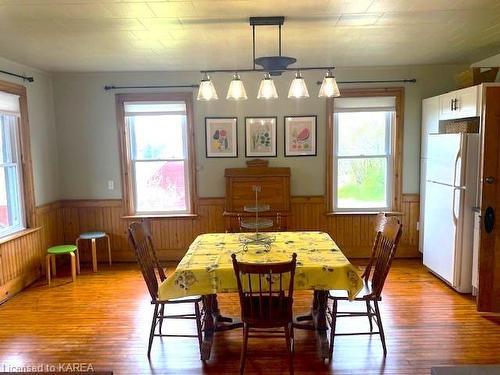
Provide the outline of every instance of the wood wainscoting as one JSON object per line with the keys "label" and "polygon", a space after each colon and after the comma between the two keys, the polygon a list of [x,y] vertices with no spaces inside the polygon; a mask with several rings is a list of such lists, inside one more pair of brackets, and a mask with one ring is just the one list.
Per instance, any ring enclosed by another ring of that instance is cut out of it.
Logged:
{"label": "wood wainscoting", "polygon": [[[102,230],[110,234],[113,261],[135,261],[134,255],[129,247],[127,237],[127,226],[134,219],[126,219],[122,200],[66,200],[37,207],[35,211],[35,227],[24,234],[0,242],[0,303],[30,284],[44,273],[44,258],[48,247],[58,244],[73,243],[80,233],[92,230]],[[349,258],[361,258],[369,256],[374,234],[374,215],[336,215],[326,216],[326,203],[324,197],[292,197],[289,230],[319,230],[328,232],[334,239]],[[223,232],[225,227],[224,208],[225,198],[199,198],[197,204],[197,216],[184,218],[162,218],[149,220],[156,248],[162,260],[179,260],[197,235],[209,232]],[[419,215],[419,196],[414,194],[403,195],[401,216],[403,223],[403,235],[398,252],[398,257],[419,257],[417,223]],[[82,262],[90,261],[90,251],[83,240],[81,254]],[[105,261],[107,255],[106,251],[98,251],[98,257]]]}
{"label": "wood wainscoting", "polygon": [[0,304],[36,280],[44,273],[43,262],[47,248],[53,245],[62,243],[64,236],[60,202],[55,202],[35,208],[34,228],[26,230],[24,233],[14,235],[9,238],[4,238],[0,243]]}
{"label": "wood wainscoting", "polygon": [[[348,257],[361,258],[369,256],[374,234],[374,223],[375,215],[338,215],[326,216],[326,203],[324,197],[292,197],[291,202],[292,215],[290,219],[289,230],[320,230],[328,232],[339,245]],[[129,247],[127,240],[127,225],[134,219],[123,219],[125,214],[121,200],[72,200],[62,202],[62,214],[64,225],[64,238],[67,243],[73,243],[81,232],[98,229],[105,231],[110,235],[113,259],[117,261],[135,261],[134,256]],[[156,248],[162,260],[180,260],[189,246],[197,235],[208,232],[224,232],[225,223],[223,215],[224,207],[224,198],[198,198],[198,216],[185,218],[161,218],[149,220]],[[398,257],[419,257],[417,223],[419,215],[419,196],[415,194],[403,195],[401,219],[402,217],[404,232],[398,253]],[[82,261],[89,260],[89,251],[84,248],[81,253]],[[105,260],[106,253],[102,251],[97,254]]]}

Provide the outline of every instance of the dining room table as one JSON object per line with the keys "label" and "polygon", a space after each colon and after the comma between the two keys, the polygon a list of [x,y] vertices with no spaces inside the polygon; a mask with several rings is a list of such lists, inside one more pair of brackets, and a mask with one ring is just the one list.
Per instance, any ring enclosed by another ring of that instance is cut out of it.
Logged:
{"label": "dining room table", "polygon": [[174,271],[159,285],[158,296],[163,300],[199,295],[203,297],[204,310],[203,319],[203,339],[201,349],[201,360],[209,360],[215,332],[238,328],[242,326],[240,320],[222,316],[218,305],[217,294],[239,292],[230,254],[234,253],[240,262],[267,263],[290,261],[293,253],[297,253],[297,259],[294,283],[294,290],[314,290],[311,309],[308,314],[297,317],[294,324],[295,328],[313,330],[316,336],[318,356],[323,360],[328,358],[329,343],[328,338],[327,306],[329,290],[344,290],[350,300],[363,288],[363,282],[356,267],[352,265],[328,233],[317,231],[306,231],[298,232],[289,231],[285,232],[268,232],[259,235],[267,241],[248,241],[256,233],[213,233],[201,234],[195,239]]}

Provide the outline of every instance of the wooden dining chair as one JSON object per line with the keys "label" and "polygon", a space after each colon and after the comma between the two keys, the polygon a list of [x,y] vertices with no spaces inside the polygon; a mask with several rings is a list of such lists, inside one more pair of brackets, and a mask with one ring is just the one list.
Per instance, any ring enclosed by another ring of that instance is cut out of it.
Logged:
{"label": "wooden dining chair", "polygon": [[[151,297],[151,302],[154,306],[154,310],[150,332],[148,348],[148,357],[150,356],[153,339],[155,337],[193,337],[198,339],[199,348],[201,353],[202,331],[201,327],[202,309],[200,305],[202,301],[201,296],[194,296],[190,297],[166,300],[159,300],[158,293],[159,284],[166,279],[166,275],[159,262],[153,246],[152,238],[145,222],[134,222],[129,227],[129,242],[136,255],[137,260]],[[190,319],[196,321],[197,335],[177,334],[162,334],[163,319]],[[165,315],[165,306],[176,304],[194,304],[194,313],[190,313]],[[158,325],[158,333],[155,332]]]}
{"label": "wooden dining chair", "polygon": [[[338,301],[347,301],[348,297],[335,291],[330,291],[328,299],[333,301],[332,305],[329,309],[330,336],[329,359],[331,361],[333,353],[334,343],[335,336],[354,335],[371,335],[376,334],[380,335],[385,356],[387,355],[387,351],[384,332],[378,303],[381,299],[382,290],[388,274],[402,234],[402,225],[396,217],[389,217],[383,216],[379,216],[376,224],[378,226],[373,246],[371,259],[362,276],[364,286],[354,299],[354,301],[364,301],[367,307],[366,312],[350,312],[338,311]],[[336,319],[340,317],[359,317],[362,316],[367,316],[370,323],[370,332],[352,333],[336,333]],[[378,326],[378,331],[373,332],[372,318]]]}
{"label": "wooden dining chair", "polygon": [[[244,372],[247,351],[248,337],[254,337],[264,338],[269,337],[276,337],[275,333],[284,333],[280,331],[268,331],[273,328],[283,328],[286,341],[290,373],[293,374],[293,317],[292,313],[293,297],[293,286],[297,255],[294,253],[290,262],[270,263],[250,263],[238,262],[235,254],[232,254],[232,261],[237,281],[241,310],[241,317],[243,324],[243,343],[240,362],[240,375]],[[256,334],[249,336],[251,330]]]}

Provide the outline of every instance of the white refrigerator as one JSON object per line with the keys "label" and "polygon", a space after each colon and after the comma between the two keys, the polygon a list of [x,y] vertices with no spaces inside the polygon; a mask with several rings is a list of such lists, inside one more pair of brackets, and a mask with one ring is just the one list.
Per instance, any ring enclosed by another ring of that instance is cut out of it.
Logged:
{"label": "white refrigerator", "polygon": [[423,263],[428,269],[461,293],[470,293],[472,289],[472,259],[474,218],[473,211],[476,201],[478,178],[478,164],[479,134],[432,134],[428,137],[426,166],[425,209],[424,217],[425,225],[423,251]]}

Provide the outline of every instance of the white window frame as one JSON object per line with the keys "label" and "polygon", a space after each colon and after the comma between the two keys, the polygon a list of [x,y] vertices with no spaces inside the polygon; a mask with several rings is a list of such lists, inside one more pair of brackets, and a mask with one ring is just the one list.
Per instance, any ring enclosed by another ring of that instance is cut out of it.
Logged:
{"label": "white window frame", "polygon": [[[394,155],[393,138],[395,122],[395,111],[389,111],[388,109],[378,108],[360,107],[349,111],[334,111],[333,116],[333,148],[332,155],[333,171],[332,175],[333,197],[332,207],[335,212],[371,212],[388,211],[392,209],[394,176]],[[338,169],[339,160],[346,159],[371,159],[374,158],[386,158],[386,206],[382,207],[338,207]],[[338,114],[342,112],[379,112],[377,111],[390,112],[386,114],[385,148],[386,150],[385,154],[375,155],[360,155],[338,156],[339,145],[339,137]]]}

